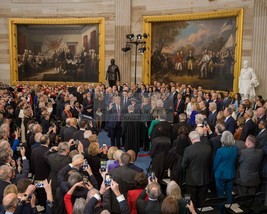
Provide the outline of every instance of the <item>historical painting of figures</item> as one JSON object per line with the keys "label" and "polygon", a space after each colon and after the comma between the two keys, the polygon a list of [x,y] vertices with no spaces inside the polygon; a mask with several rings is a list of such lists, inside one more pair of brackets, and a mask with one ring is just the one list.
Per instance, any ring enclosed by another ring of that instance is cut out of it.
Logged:
{"label": "historical painting of figures", "polygon": [[100,26],[98,22],[86,23],[79,21],[76,23],[68,22],[65,20],[61,23],[54,20],[49,25],[50,18],[48,22],[42,23],[43,22],[15,24],[16,32],[17,49],[15,50],[17,61],[13,65],[13,69],[17,71],[13,76],[13,81],[29,81],[60,82],[99,82],[101,52],[100,47]]}
{"label": "historical painting of figures", "polygon": [[240,57],[240,53],[237,51],[240,45],[237,48],[237,41],[241,36],[238,28],[237,15],[224,15],[217,13],[210,13],[209,16],[202,14],[195,15],[195,17],[178,16],[172,19],[165,17],[167,21],[157,19],[150,21],[151,48],[150,59],[150,83],[157,79],[167,83],[173,81],[180,83],[190,84],[195,87],[202,85],[205,89],[216,90],[227,90],[234,91],[234,79],[238,69],[236,64]]}

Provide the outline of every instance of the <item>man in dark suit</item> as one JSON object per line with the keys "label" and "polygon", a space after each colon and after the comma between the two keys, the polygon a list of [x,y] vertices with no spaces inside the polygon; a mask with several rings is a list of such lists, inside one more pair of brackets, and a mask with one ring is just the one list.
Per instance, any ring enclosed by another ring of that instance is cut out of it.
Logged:
{"label": "man in dark suit", "polygon": [[2,204],[4,190],[10,183],[11,185],[11,179],[13,175],[12,171],[12,167],[8,165],[4,165],[0,166],[0,199]]}
{"label": "man in dark suit", "polygon": [[[88,194],[87,198],[88,202],[85,207],[83,213],[85,214],[98,213],[102,213],[101,211],[109,209],[111,205],[110,198],[110,191],[103,185],[101,185],[99,192],[95,189],[91,189]],[[115,195],[120,207],[120,213],[123,214],[128,214],[130,213],[130,209],[127,200],[124,196],[124,195],[120,193],[119,186],[113,179],[110,186],[110,187],[112,191]],[[101,201],[101,194],[103,199],[101,203],[98,202]]]}
{"label": "man in dark suit", "polygon": [[171,90],[171,91],[169,95],[169,99],[172,100],[173,105],[174,104],[176,99],[177,99],[177,95],[178,93],[174,85],[173,87],[172,85]]}
{"label": "man in dark suit", "polygon": [[238,159],[239,166],[237,172],[236,180],[238,189],[238,194],[241,195],[251,194],[255,194],[258,186],[260,184],[259,167],[263,158],[263,151],[260,149],[256,149],[256,139],[253,135],[249,135],[246,139],[245,144],[247,148],[242,150],[241,149],[239,160]]}
{"label": "man in dark suit", "polygon": [[70,126],[65,129],[64,130],[64,141],[70,141],[68,140],[72,139],[73,133],[77,131],[77,119],[75,118],[71,118],[70,121]]}
{"label": "man in dark suit", "polygon": [[136,159],[136,154],[134,150],[128,150],[127,153],[130,154],[131,158],[130,163],[129,162],[128,167],[138,172],[143,172],[143,169],[134,164],[134,163]]}
{"label": "man in dark suit", "polygon": [[[125,152],[121,154],[120,161],[120,166],[114,169],[110,172],[111,175],[113,180],[117,182],[119,185],[119,189],[122,194],[126,197],[128,191],[135,188],[134,183],[134,178],[137,172],[137,171],[134,170],[128,167],[128,165],[130,162],[131,157],[130,156],[128,153]],[[119,205],[116,199],[116,197],[112,192],[111,197],[111,209],[112,213],[120,213],[120,210]]]}
{"label": "man in dark suit", "polygon": [[123,91],[122,93],[121,100],[121,105],[123,112],[127,112],[128,107],[131,103],[129,97],[128,96],[128,92],[127,91]]}
{"label": "man in dark suit", "polygon": [[46,152],[44,156],[46,161],[50,166],[51,170],[49,175],[49,179],[52,179],[52,190],[54,194],[55,194],[57,186],[57,173],[65,166],[71,162],[70,158],[68,156],[70,150],[69,148],[69,144],[66,142],[62,142],[58,144],[57,151],[55,150],[57,149],[52,147],[52,148]]}
{"label": "man in dark suit", "polygon": [[[161,208],[161,204],[164,199],[164,197],[161,193],[160,186],[157,182],[152,182],[149,180],[150,183],[149,184],[146,189],[145,189],[142,191],[137,199],[136,204],[136,206],[138,213],[147,214],[153,214],[160,213]],[[148,196],[148,200],[145,200],[146,196]]]}
{"label": "man in dark suit", "polygon": [[217,115],[218,113],[216,109],[217,109],[217,106],[215,102],[210,102],[209,105],[209,111],[208,120],[208,124],[212,132],[216,131],[215,130],[215,127],[217,119]]}
{"label": "man in dark suit", "polygon": [[236,122],[232,116],[231,116],[233,112],[233,110],[231,108],[227,107],[224,109],[225,123],[225,130],[227,130],[231,132],[233,135],[235,132],[236,126]]}
{"label": "man in dark suit", "polygon": [[84,149],[87,149],[88,148],[90,144],[89,137],[93,135],[92,131],[90,130],[86,130],[83,135],[84,138],[83,138],[79,140],[82,144]]}
{"label": "man in dark suit", "polygon": [[227,89],[224,93],[224,98],[221,104],[221,110],[223,110],[230,105],[228,104],[231,104],[232,100],[229,96],[229,92]]}
{"label": "man in dark suit", "polygon": [[221,146],[221,139],[222,133],[223,133],[225,129],[225,125],[221,123],[218,123],[215,127],[215,133],[218,134],[214,137],[210,138],[210,142],[212,150],[213,156],[214,157],[216,153],[217,149],[219,149]]}
{"label": "man in dark suit", "polygon": [[87,121],[83,120],[82,119],[79,123],[79,130],[75,131],[72,135],[72,139],[76,140],[80,140],[84,139],[84,133],[87,127]]}
{"label": "man in dark suit", "polygon": [[[152,130],[150,135],[150,139],[151,141],[155,138],[159,136],[166,136],[171,140],[172,140],[172,130],[173,128],[170,122],[166,121],[166,115],[164,109],[161,109],[159,112],[158,117],[160,121],[155,125],[154,126]],[[159,131],[160,129],[160,133]],[[162,135],[161,134],[162,132]]]}
{"label": "man in dark suit", "polygon": [[256,135],[257,144],[257,148],[263,148],[263,146],[267,145],[267,121],[265,120],[263,120],[259,122],[258,126],[259,132],[257,136]]}
{"label": "man in dark suit", "polygon": [[44,155],[49,149],[50,140],[48,136],[46,135],[42,135],[40,139],[40,146],[33,149],[31,155],[31,166],[32,172],[35,176],[35,179],[38,180],[44,180],[48,178],[50,171],[50,167],[48,163],[46,161],[44,157]]}
{"label": "man in dark suit", "polygon": [[181,93],[179,93],[177,94],[177,98],[174,102],[174,106],[173,108],[174,116],[173,121],[174,123],[178,123],[178,120],[179,114],[183,113],[185,109],[185,103],[184,101]]}
{"label": "man in dark suit", "polygon": [[122,129],[121,125],[121,121],[123,118],[123,114],[121,106],[121,98],[117,96],[116,98],[115,96],[115,103],[110,103],[108,113],[108,123],[109,133],[111,140],[111,146],[115,146],[120,147],[121,145],[120,140],[121,142]]}
{"label": "man in dark suit", "polygon": [[190,127],[189,123],[186,122],[187,118],[187,115],[185,113],[181,113],[179,116],[179,123],[173,125],[173,140],[176,140],[178,135],[178,131],[181,126],[185,126],[188,130],[190,133],[191,129],[191,125]]}
{"label": "man in dark suit", "polygon": [[203,100],[200,102],[199,101],[200,112],[199,113],[206,116],[208,118],[209,113],[209,109],[207,108],[206,103],[203,99],[204,98],[200,98]]}
{"label": "man in dark suit", "polygon": [[221,106],[219,100],[217,98],[218,94],[215,92],[213,92],[211,96],[212,103],[213,102],[215,102],[217,106],[217,109],[218,111],[221,110]]}
{"label": "man in dark suit", "polygon": [[[264,107],[258,107],[256,111],[257,113],[257,120],[258,118],[257,123],[258,126],[261,121],[266,121],[266,116]],[[255,136],[258,135],[258,134],[260,131],[258,127],[257,126]]]}
{"label": "man in dark suit", "polygon": [[246,106],[243,104],[239,104],[238,111],[236,118],[236,120],[240,117],[244,117],[244,114],[246,110]]}
{"label": "man in dark suit", "polygon": [[247,137],[247,136],[252,135],[256,136],[255,135],[256,129],[257,127],[255,123],[253,122],[251,118],[253,117],[254,113],[252,109],[248,109],[245,113],[244,116],[245,120],[246,120],[243,128],[242,131],[240,140],[245,141]]}
{"label": "man in dark suit", "polygon": [[[42,181],[48,178],[50,171],[50,166],[46,161],[44,155],[49,149],[50,140],[48,136],[46,135],[42,135],[40,139],[40,146],[33,149],[31,153],[31,164],[32,172],[34,176],[35,180],[39,180]],[[37,197],[40,204],[40,205],[44,206],[46,203],[46,194],[43,188],[39,188],[35,191],[37,192]]]}
{"label": "man in dark suit", "polygon": [[198,132],[192,131],[189,135],[190,141],[191,139],[192,144],[185,149],[183,158],[181,166],[186,170],[186,183],[188,191],[191,195],[191,198],[193,202],[195,207],[199,207],[203,205],[207,195],[210,176],[211,160],[212,154],[210,146],[206,144],[200,142],[200,136]]}

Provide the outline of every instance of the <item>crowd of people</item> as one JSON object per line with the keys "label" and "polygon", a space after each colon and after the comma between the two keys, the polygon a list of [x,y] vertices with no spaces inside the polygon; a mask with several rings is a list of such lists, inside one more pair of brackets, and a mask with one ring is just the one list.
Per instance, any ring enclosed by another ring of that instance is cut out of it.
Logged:
{"label": "crowd of people", "polygon": [[[254,103],[247,99],[243,100],[238,92],[231,97],[229,92],[206,91],[200,86],[195,88],[190,85],[174,83],[166,84],[155,81],[153,85],[121,83],[117,80],[116,84],[106,87],[103,83],[74,85],[36,85],[20,84],[15,87],[1,84],[0,96],[0,194],[1,212],[20,213],[155,213],[196,213],[195,208],[203,206],[209,190],[213,193],[227,198],[227,203],[232,203],[232,191],[239,195],[254,194],[260,191],[265,192],[267,177],[265,162],[267,149],[267,129],[266,113],[267,103],[260,95]],[[142,168],[134,163],[140,148],[149,151],[152,160],[146,175]],[[107,132],[111,145],[107,146],[105,142],[99,142],[98,137],[99,132]],[[188,192],[191,196],[189,203],[181,196]],[[163,181],[167,176],[172,181],[167,184]]]}

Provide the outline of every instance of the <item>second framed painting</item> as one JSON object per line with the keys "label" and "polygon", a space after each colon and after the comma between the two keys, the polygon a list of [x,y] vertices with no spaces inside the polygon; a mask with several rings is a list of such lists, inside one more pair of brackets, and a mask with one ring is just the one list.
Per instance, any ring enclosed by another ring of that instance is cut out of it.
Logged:
{"label": "second framed painting", "polygon": [[194,87],[201,86],[206,89],[211,90],[227,90],[237,92],[239,70],[241,62],[243,14],[243,9],[234,9],[236,10],[209,12],[205,13],[174,15],[162,16],[145,16],[143,24],[144,26],[144,32],[150,35],[147,41],[148,50],[145,54],[143,64],[143,81],[146,83],[153,83],[153,81],[159,81],[167,83],[174,82],[189,84]]}
{"label": "second framed painting", "polygon": [[40,19],[21,19],[11,18],[9,20],[10,42],[11,78],[12,86],[18,82],[27,82],[31,83],[40,82],[52,83],[57,82],[98,82],[103,81],[104,77],[104,18],[96,18]]}

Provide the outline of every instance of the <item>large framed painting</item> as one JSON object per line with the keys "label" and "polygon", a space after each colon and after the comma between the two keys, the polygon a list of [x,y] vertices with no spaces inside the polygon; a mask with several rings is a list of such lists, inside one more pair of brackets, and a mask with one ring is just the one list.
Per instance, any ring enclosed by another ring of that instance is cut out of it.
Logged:
{"label": "large framed painting", "polygon": [[104,80],[104,18],[82,18],[38,19],[32,19],[10,18],[9,21],[10,53],[11,75],[11,84],[14,85],[18,82],[27,82],[31,83],[40,82],[50,83],[59,82],[99,82]]}
{"label": "large framed painting", "polygon": [[243,16],[243,9],[234,9],[236,10],[209,12],[205,13],[159,16],[145,16],[143,20],[144,30],[150,36],[147,40],[147,49],[150,50],[145,53],[143,63],[143,81],[146,83],[151,83],[156,80],[167,83],[172,81],[175,82],[189,84],[194,87],[201,86],[206,89],[211,90],[227,90],[237,92],[238,88],[238,79],[241,63],[242,38]]}

